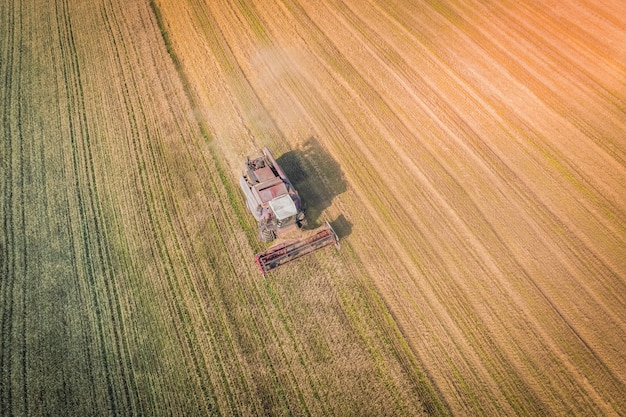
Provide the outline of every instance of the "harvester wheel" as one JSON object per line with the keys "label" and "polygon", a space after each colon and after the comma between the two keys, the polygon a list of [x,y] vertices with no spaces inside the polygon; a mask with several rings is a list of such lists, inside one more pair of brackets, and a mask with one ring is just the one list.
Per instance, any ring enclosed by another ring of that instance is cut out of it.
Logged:
{"label": "harvester wheel", "polygon": [[299,228],[303,228],[306,227],[307,223],[307,220],[306,220],[304,211],[300,211],[296,216],[296,222]]}
{"label": "harvester wheel", "polygon": [[276,236],[274,230],[268,228],[264,228],[263,230],[262,228],[261,235],[262,241],[267,243],[272,241],[275,240]]}

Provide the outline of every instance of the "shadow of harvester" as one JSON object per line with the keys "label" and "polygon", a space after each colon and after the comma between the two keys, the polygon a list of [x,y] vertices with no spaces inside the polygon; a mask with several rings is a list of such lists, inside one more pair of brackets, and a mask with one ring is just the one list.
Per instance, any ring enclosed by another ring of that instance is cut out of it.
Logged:
{"label": "shadow of harvester", "polygon": [[[300,195],[304,205],[308,224],[307,229],[312,229],[321,226],[320,216],[323,211],[329,207],[334,197],[346,191],[347,184],[340,166],[326,151],[315,137],[310,137],[300,148],[288,152],[280,156],[277,161]],[[342,215],[332,223],[340,239],[351,233],[352,225]]]}

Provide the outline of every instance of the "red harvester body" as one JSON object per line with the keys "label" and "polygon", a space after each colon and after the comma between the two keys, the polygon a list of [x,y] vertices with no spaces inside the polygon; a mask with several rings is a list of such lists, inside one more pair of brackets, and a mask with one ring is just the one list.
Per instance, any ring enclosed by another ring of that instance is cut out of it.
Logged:
{"label": "red harvester body", "polygon": [[[306,222],[300,197],[283,171],[267,148],[263,148],[260,156],[252,159],[248,157],[244,168],[243,175],[240,179],[240,186],[246,198],[248,208],[258,222],[259,239],[265,242],[270,242],[277,238],[283,238],[302,228]],[[329,245],[334,244],[339,248],[339,239],[329,223],[325,222],[323,226],[315,230],[305,233],[305,237],[295,240],[283,241],[256,255],[255,259],[263,273]]]}

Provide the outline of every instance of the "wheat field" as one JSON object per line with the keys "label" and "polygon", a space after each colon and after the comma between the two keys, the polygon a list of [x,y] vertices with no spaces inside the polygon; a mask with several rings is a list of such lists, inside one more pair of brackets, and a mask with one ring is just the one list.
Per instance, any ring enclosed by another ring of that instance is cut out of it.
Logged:
{"label": "wheat field", "polygon": [[[354,0],[156,0],[34,1],[8,0],[0,4],[0,74],[2,81],[0,277],[0,415],[340,415],[625,415],[626,407],[626,18],[621,1],[568,0],[556,3],[477,0],[410,1]],[[262,146],[270,147],[304,199],[311,227],[329,220],[341,238],[341,249],[327,248],[262,277],[254,262],[254,253],[264,249],[237,184],[243,160]]]}

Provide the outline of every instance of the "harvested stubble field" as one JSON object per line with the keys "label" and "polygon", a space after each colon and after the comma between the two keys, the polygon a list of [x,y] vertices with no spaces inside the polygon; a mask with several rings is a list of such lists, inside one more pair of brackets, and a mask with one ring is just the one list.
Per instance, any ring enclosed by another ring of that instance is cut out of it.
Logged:
{"label": "harvested stubble field", "polygon": [[[2,105],[0,271],[0,415],[446,415],[625,415],[626,409],[626,18],[621,1],[358,0],[158,0],[32,1],[0,1]],[[242,160],[260,146],[270,146],[303,195],[311,224],[329,219],[342,238],[342,250],[328,249],[262,277],[255,267],[256,229],[235,184]]]}

